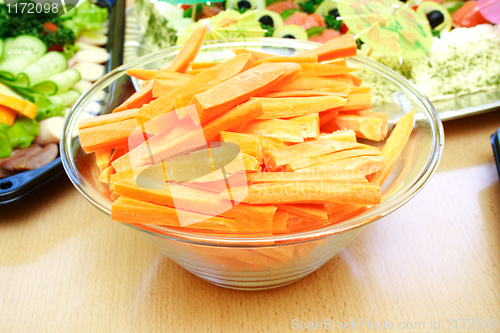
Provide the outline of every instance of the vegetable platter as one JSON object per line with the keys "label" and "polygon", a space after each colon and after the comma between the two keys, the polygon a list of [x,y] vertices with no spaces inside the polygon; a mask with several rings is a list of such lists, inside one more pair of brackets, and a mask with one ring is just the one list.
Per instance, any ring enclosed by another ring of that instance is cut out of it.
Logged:
{"label": "vegetable platter", "polygon": [[[61,132],[65,117],[73,103],[97,80],[108,71],[122,63],[122,57],[124,13],[124,3],[109,1],[80,1],[76,7],[58,18],[42,14],[37,15],[37,26],[21,15],[7,15],[8,6],[0,3],[0,106],[0,205],[15,203],[42,186],[63,174],[58,146]],[[94,103],[99,103],[108,96],[103,90]],[[107,52],[113,49],[120,52]],[[17,28],[11,30],[11,24]]]}
{"label": "vegetable platter", "polygon": [[[413,0],[398,4],[411,6],[417,12],[426,17],[434,35],[432,47],[427,56],[414,59],[400,59],[375,52],[366,44],[358,42],[359,54],[366,56],[391,68],[417,85],[433,103],[442,121],[480,113],[500,108],[500,80],[493,74],[499,72],[498,64],[500,57],[500,26],[490,23],[480,16],[476,1],[434,0]],[[191,18],[198,20],[215,18],[224,10],[230,10],[245,14],[252,12],[262,28],[262,37],[289,38],[313,41],[321,43],[350,32],[349,28],[339,19],[337,0],[255,0],[227,1],[223,3],[199,3],[193,16],[193,6],[173,6],[162,0],[137,0],[136,5],[127,12],[125,59],[131,60],[138,56],[182,42],[191,25],[196,23]],[[387,101],[383,100],[395,89],[372,81],[370,77],[361,75],[367,86],[378,87],[372,90],[374,107]]]}

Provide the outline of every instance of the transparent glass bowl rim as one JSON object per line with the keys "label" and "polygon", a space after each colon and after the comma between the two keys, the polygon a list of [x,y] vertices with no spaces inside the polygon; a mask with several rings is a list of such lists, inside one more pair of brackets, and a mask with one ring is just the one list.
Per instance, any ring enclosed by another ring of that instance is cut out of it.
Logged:
{"label": "transparent glass bowl rim", "polygon": [[[338,223],[313,230],[281,235],[257,237],[219,237],[212,235],[195,234],[167,227],[161,225],[161,232],[153,231],[158,226],[148,226],[146,230],[135,224],[126,224],[137,230],[165,239],[200,245],[226,247],[266,247],[307,242],[343,233],[366,225],[388,215],[406,203],[418,193],[436,171],[442,156],[444,141],[444,133],[442,124],[436,111],[431,103],[420,91],[415,85],[391,69],[368,58],[361,56],[357,56],[347,59],[355,64],[364,65],[395,82],[402,89],[414,95],[420,102],[429,119],[433,139],[430,155],[423,170],[409,186],[407,191],[398,197],[390,197],[377,206],[359,215]],[[76,101],[65,121],[60,145],[62,162],[65,170],[71,181],[81,194],[97,208],[109,216],[110,210],[96,201],[86,189],[83,180],[76,167],[72,152],[72,134],[77,120],[85,105],[91,100],[93,95],[117,79],[126,74],[126,69],[136,67],[159,60],[167,56],[178,53],[180,46],[174,46],[141,57],[135,60],[120,66],[108,73],[99,80],[84,94]],[[201,48],[206,50],[224,48],[262,47],[261,46],[310,49],[319,45],[313,42],[271,38],[254,38],[243,40],[239,39],[205,42]]]}

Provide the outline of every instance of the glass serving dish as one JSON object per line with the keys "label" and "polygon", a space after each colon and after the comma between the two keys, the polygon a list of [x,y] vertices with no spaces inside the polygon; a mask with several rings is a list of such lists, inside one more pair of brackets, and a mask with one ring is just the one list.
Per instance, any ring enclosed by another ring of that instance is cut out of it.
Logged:
{"label": "glass serving dish", "polygon": [[[253,290],[273,288],[291,283],[311,273],[333,257],[370,223],[382,218],[403,205],[419,192],[436,170],[441,158],[444,140],[442,125],[432,105],[413,84],[386,67],[363,57],[348,58],[348,65],[368,69],[398,85],[400,91],[386,107],[379,107],[377,111],[388,112],[390,128],[406,113],[415,107],[416,117],[412,135],[384,185],[381,204],[358,214],[339,223],[293,233],[272,236],[222,237],[217,235],[188,232],[182,228],[137,224],[126,225],[142,233],[163,253],[190,272],[216,285],[238,289]],[[173,47],[140,58],[119,67],[98,81],[91,90],[77,101],[65,123],[61,148],[63,165],[69,177],[77,189],[98,209],[109,216],[113,195],[108,186],[98,181],[99,171],[96,165],[94,154],[84,154],[75,132],[80,118],[108,113],[134,91],[126,72],[127,68],[159,69],[166,66],[179,51],[180,47]],[[221,61],[233,56],[232,49],[239,48],[261,49],[271,54],[290,55],[316,47],[314,43],[283,39],[260,38],[248,40],[218,41],[204,44],[195,61]],[[102,90],[107,91],[110,97],[109,101],[98,107],[92,103],[92,96]],[[122,88],[127,86],[130,90],[126,91]]]}

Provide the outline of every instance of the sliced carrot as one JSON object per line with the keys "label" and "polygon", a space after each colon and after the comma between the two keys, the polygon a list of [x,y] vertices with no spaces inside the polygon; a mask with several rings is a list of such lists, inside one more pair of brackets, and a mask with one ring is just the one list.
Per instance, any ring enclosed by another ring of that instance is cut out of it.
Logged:
{"label": "sliced carrot", "polygon": [[263,151],[267,150],[271,150],[281,148],[286,146],[284,142],[283,141],[279,139],[266,136],[258,136],[259,140],[260,140]]}
{"label": "sliced carrot", "polygon": [[346,67],[347,65],[347,63],[345,59],[339,59],[337,60],[328,62],[328,64],[333,65]]}
{"label": "sliced carrot", "polygon": [[301,124],[298,122],[289,120],[273,119],[271,120],[254,120],[248,123],[247,124],[242,132],[246,134],[251,134],[263,136],[266,136],[284,141],[285,142],[303,142],[304,140],[302,135]]}
{"label": "sliced carrot", "polygon": [[116,172],[112,165],[103,170],[99,176],[98,180],[103,183],[109,183],[110,181],[110,176]]}
{"label": "sliced carrot", "polygon": [[265,98],[257,97],[251,98],[259,101],[262,105],[263,115],[258,118],[260,119],[271,119],[284,118],[297,117],[320,112],[339,107],[345,104],[348,100],[335,96],[322,96],[318,97],[292,98]]}
{"label": "sliced carrot", "polygon": [[[322,112],[320,116],[319,114],[320,120],[320,128],[322,131],[326,131],[324,127],[328,125],[334,121],[334,120],[338,115],[338,111],[334,110],[329,110],[331,111]],[[328,132],[335,131],[336,129],[334,130],[327,130]]]}
{"label": "sliced carrot", "polygon": [[130,134],[137,128],[137,125],[135,119],[128,119],[103,125],[80,129],[79,134],[81,145],[85,152],[89,153],[97,150],[127,146],[128,144]]}
{"label": "sliced carrot", "polygon": [[370,182],[381,186],[389,174],[394,164],[401,153],[412,132],[415,114],[415,109],[405,115],[399,120],[388,139],[382,150],[383,161],[382,166],[375,175],[371,178]]}
{"label": "sliced carrot", "polygon": [[187,70],[191,62],[195,59],[198,52],[203,42],[205,36],[206,30],[204,24],[203,26],[196,28],[192,34],[183,46],[179,52],[173,60],[166,69],[175,72],[185,73]]}
{"label": "sliced carrot", "polygon": [[343,75],[339,75],[328,77],[305,77],[301,76],[285,85],[279,87],[278,89],[274,89],[274,91],[293,90],[312,90],[326,88],[338,88],[340,92],[354,85],[352,78],[345,74],[341,74]]}
{"label": "sliced carrot", "polygon": [[320,133],[319,113],[313,113],[301,117],[289,118],[288,120],[294,121],[298,121],[301,125],[302,135],[304,139],[311,138],[315,138],[319,137]]}
{"label": "sliced carrot", "polygon": [[320,62],[337,59],[338,58],[344,58],[353,56],[357,54],[357,46],[356,42],[351,34],[347,34],[333,39],[311,50],[305,51],[299,54],[300,56],[317,55],[318,57],[318,62]]}
{"label": "sliced carrot", "polygon": [[81,120],[78,124],[79,130],[86,128],[94,127],[96,126],[100,126],[112,123],[131,119],[135,120],[135,116],[139,109],[131,109],[116,113],[112,113],[89,118],[85,118]]}
{"label": "sliced carrot", "polygon": [[321,180],[325,180],[343,183],[347,182],[352,183],[367,183],[366,179],[362,173],[357,171],[351,172],[341,172],[321,173],[313,171],[311,172],[270,172],[250,173],[246,175],[247,180],[249,184],[273,182],[285,182]]}
{"label": "sliced carrot", "polygon": [[338,127],[340,129],[345,129],[354,131],[358,137],[367,139],[375,141],[379,141],[383,139],[383,133],[382,131],[383,123],[381,118],[361,116],[359,115],[340,115],[335,117],[333,121]]}
{"label": "sliced carrot", "polygon": [[1,124],[5,124],[9,126],[13,125],[17,114],[16,111],[10,108],[3,105],[0,105],[0,122]]}
{"label": "sliced carrot", "polygon": [[[142,124],[149,120],[173,110],[174,106],[173,100],[181,93],[191,93],[193,96],[198,93],[202,92],[235,75],[254,63],[253,62],[250,55],[241,55],[229,59],[214,67],[205,69],[203,72],[195,76],[183,86],[176,88],[141,108],[136,117],[138,123]],[[179,115],[181,119],[186,115]]]}
{"label": "sliced carrot", "polygon": [[362,84],[363,80],[360,78],[354,75],[350,74],[344,74],[352,78],[354,86],[358,87]]}
{"label": "sliced carrot", "polygon": [[124,223],[141,223],[158,225],[177,226],[186,225],[190,228],[214,230],[235,231],[267,231],[272,229],[272,222],[262,221],[254,221],[237,220],[178,210],[171,207],[144,202],[121,196],[111,206],[111,218],[116,221]]}
{"label": "sliced carrot", "polygon": [[287,225],[287,220],[289,215],[287,211],[283,210],[279,210],[275,212],[274,219],[273,218],[272,228],[273,232],[285,230]]}
{"label": "sliced carrot", "polygon": [[318,138],[318,140],[335,140],[342,141],[357,142],[356,135],[355,131],[349,130],[337,130],[337,131],[330,133],[322,133]]}
{"label": "sliced carrot", "polygon": [[258,61],[267,58],[272,57],[273,55],[256,51],[247,49],[233,49],[235,50],[230,50],[236,55],[245,54],[249,54],[253,56],[254,61]]}
{"label": "sliced carrot", "polygon": [[251,97],[270,89],[275,81],[284,76],[290,70],[293,72],[300,72],[300,65],[292,63],[276,63],[274,64],[264,63],[239,74],[219,84],[214,87],[194,96],[193,101],[197,108],[200,121],[202,124],[216,117],[231,108],[247,100]]}
{"label": "sliced carrot", "polygon": [[361,116],[365,117],[380,118],[382,122],[382,139],[386,139],[388,132],[388,117],[387,113],[383,112],[376,112],[369,110],[359,110],[361,111],[343,112],[342,113],[343,115],[346,114]]}
{"label": "sliced carrot", "polygon": [[[209,141],[218,136],[220,132],[249,121],[256,118],[262,114],[261,104],[257,101],[249,101],[238,106],[227,112],[223,115],[206,124],[200,129],[192,128],[185,131],[176,136],[170,131],[165,131],[155,136],[145,143],[134,152],[141,160],[149,159],[160,160],[175,153],[175,151],[189,143],[195,148],[204,143],[200,141],[200,135],[204,135],[203,141]],[[189,149],[187,146],[185,149]]]}
{"label": "sliced carrot", "polygon": [[126,72],[129,76],[134,77],[141,80],[151,80],[155,78],[159,72],[158,70],[154,70],[138,69],[129,68]]}
{"label": "sliced carrot", "polygon": [[348,95],[348,101],[342,106],[334,109],[339,112],[345,111],[364,110],[370,109],[371,105],[371,94],[360,93],[352,94],[352,93]]}
{"label": "sliced carrot", "polygon": [[264,152],[264,161],[266,165],[275,168],[281,166],[288,165],[295,169],[307,166],[312,165],[317,157],[345,150],[360,148],[366,146],[359,143],[331,140],[318,140],[301,143],[275,150]]}
{"label": "sliced carrot", "polygon": [[186,84],[186,82],[190,80],[190,78],[182,79],[176,79],[170,78],[166,79],[160,78],[154,79],[153,93],[152,93],[154,98],[156,98],[164,95],[171,91],[173,89],[182,86]]}
{"label": "sliced carrot", "polygon": [[255,61],[255,65],[258,65],[265,62],[272,63],[294,62],[295,63],[315,63],[318,61],[318,57],[316,55],[313,55],[309,56],[273,56],[258,60]]}
{"label": "sliced carrot", "polygon": [[161,69],[160,71],[159,69],[156,79],[173,79],[188,82],[191,78],[192,80],[193,75],[171,71],[166,69]]}
{"label": "sliced carrot", "polygon": [[97,165],[101,172],[105,169],[109,167],[110,162],[111,158],[111,153],[112,149],[110,148],[106,148],[108,149],[104,149],[95,151],[96,161]]}
{"label": "sliced carrot", "polygon": [[236,144],[240,147],[241,152],[249,155],[255,157],[258,162],[262,164],[262,157],[263,159],[262,151],[262,147],[260,141],[258,137],[241,133],[237,133],[221,131],[220,134],[221,140],[224,142],[230,142]]}
{"label": "sliced carrot", "polygon": [[202,72],[203,70],[203,68],[199,68],[201,69],[192,69],[187,71],[186,73],[190,75],[194,75],[193,76],[198,74]]}
{"label": "sliced carrot", "polygon": [[140,108],[144,105],[146,105],[154,99],[152,93],[154,81],[152,81],[143,88],[135,93],[131,96],[119,106],[113,110],[113,114],[115,112],[125,111],[124,110]]}
{"label": "sliced carrot", "polygon": [[357,70],[355,68],[351,68],[344,66],[340,66],[331,64],[309,63],[301,63],[302,70],[301,75],[304,76],[331,76],[350,73]]}
{"label": "sliced carrot", "polygon": [[369,87],[351,87],[347,93],[350,94],[370,94],[371,92],[371,88]]}
{"label": "sliced carrot", "polygon": [[345,98],[349,95],[343,93],[314,90],[288,90],[284,91],[277,91],[264,94],[260,97],[268,98],[272,98],[293,97],[304,97],[327,96],[336,96]]}
{"label": "sliced carrot", "polygon": [[278,209],[289,213],[298,217],[302,217],[302,218],[316,221],[317,220],[327,220],[328,218],[327,211],[324,204],[285,204],[283,205],[277,205]]}
{"label": "sliced carrot", "polygon": [[[362,156],[378,156],[382,153],[377,148],[367,145],[363,148],[351,149],[337,152],[325,155],[318,156],[313,159],[310,159],[308,165],[305,167],[309,167],[320,164],[326,164],[341,160]],[[298,171],[304,167],[302,167],[298,167],[294,169]]]}
{"label": "sliced carrot", "polygon": [[27,101],[8,95],[0,93],[0,105],[11,109],[23,116],[33,119],[36,117],[37,110],[37,106],[31,102]]}
{"label": "sliced carrot", "polygon": [[347,172],[351,170],[358,170],[364,174],[365,176],[373,173],[378,171],[381,167],[383,159],[383,155],[379,155],[375,156],[361,156],[343,159],[323,164],[319,164],[297,170],[297,172],[318,172],[322,173],[335,172]]}
{"label": "sliced carrot", "polygon": [[[241,191],[247,194],[243,202],[253,204],[269,204],[292,203],[323,203],[327,202],[340,203],[352,203],[375,204],[380,203],[380,186],[371,184],[344,184],[326,181],[305,181],[303,182],[281,183],[275,183],[255,184],[249,187],[243,187],[231,188],[231,191],[234,195]],[[220,194],[223,198],[228,198],[228,191],[225,191]]]}
{"label": "sliced carrot", "polygon": [[191,68],[194,70],[199,69],[203,69],[213,67],[220,64],[220,62],[192,62],[191,64]]}

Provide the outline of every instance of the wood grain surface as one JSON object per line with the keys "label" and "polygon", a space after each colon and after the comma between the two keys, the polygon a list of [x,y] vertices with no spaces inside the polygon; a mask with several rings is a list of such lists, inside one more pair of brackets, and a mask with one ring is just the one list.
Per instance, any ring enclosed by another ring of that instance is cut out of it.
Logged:
{"label": "wood grain surface", "polygon": [[[425,323],[425,328],[415,331],[430,332],[430,322],[440,322],[439,332],[465,332],[470,321],[462,331],[460,319],[500,320],[500,185],[488,137],[500,126],[500,111],[444,123],[446,139],[443,159],[438,171],[430,182],[414,199],[391,215],[369,226],[344,250],[320,269],[298,282],[275,290],[252,292],[229,290],[211,285],[190,274],[162,255],[142,235],[128,227],[112,221],[88,203],[64,175],[19,204],[0,207],[0,332],[283,332],[296,331],[294,323],[329,320],[374,323],[369,330],[365,324],[358,332],[394,331],[374,328],[376,323]],[[496,330],[479,329],[475,332],[488,332]]]}

